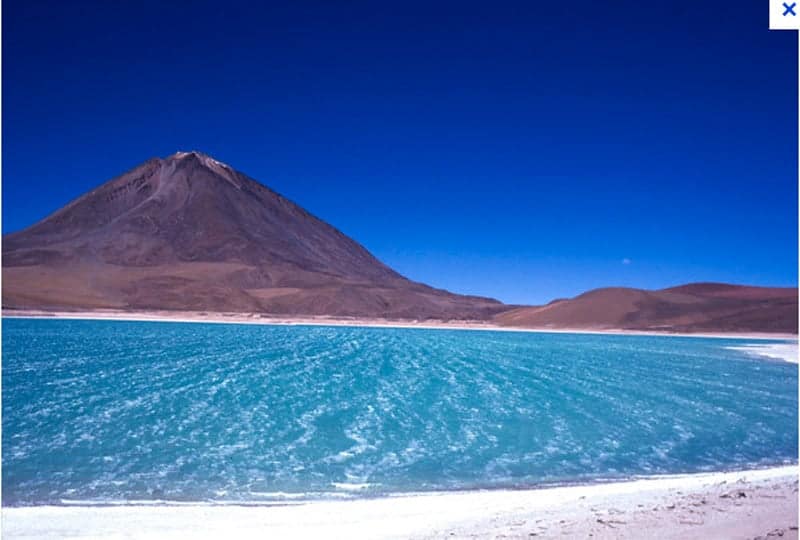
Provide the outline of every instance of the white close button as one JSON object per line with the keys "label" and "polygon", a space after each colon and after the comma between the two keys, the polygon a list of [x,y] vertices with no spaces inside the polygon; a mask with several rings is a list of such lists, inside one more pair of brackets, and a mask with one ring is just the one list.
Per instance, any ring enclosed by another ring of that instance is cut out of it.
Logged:
{"label": "white close button", "polygon": [[771,30],[800,30],[800,0],[770,0],[769,3],[770,14],[769,15],[770,24],[769,26]]}

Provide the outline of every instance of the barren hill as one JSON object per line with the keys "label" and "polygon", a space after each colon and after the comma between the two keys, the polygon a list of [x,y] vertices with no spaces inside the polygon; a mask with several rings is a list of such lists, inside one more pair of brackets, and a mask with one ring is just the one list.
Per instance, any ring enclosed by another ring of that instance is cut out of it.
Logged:
{"label": "barren hill", "polygon": [[696,283],[654,291],[628,288],[606,288],[590,291],[571,299],[555,301],[545,306],[516,308],[499,314],[494,318],[497,323],[506,326],[545,328],[653,330],[676,332],[767,332],[798,333],[798,290],[794,288],[770,288],[711,283]]}

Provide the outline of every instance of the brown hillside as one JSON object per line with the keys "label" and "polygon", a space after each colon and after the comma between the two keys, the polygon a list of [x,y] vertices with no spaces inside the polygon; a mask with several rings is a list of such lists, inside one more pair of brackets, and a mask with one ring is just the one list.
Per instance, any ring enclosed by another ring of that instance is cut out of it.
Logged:
{"label": "brown hillside", "polygon": [[769,332],[798,333],[798,293],[796,288],[774,288],[705,283],[697,283],[655,291],[626,288],[606,288],[590,291],[571,299],[558,301],[541,307],[521,307],[499,314],[494,318],[497,323],[506,326],[538,328],[610,329],[651,330],[681,332]]}

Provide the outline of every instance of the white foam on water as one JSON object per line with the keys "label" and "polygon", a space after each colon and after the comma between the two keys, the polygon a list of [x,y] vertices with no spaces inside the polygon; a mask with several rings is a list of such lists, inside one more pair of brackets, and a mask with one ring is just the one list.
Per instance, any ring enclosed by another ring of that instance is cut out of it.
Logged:
{"label": "white foam on water", "polygon": [[752,356],[781,360],[792,363],[798,363],[798,342],[787,342],[787,343],[753,344],[738,346],[725,347],[730,350],[734,350],[746,353]]}
{"label": "white foam on water", "polygon": [[333,482],[332,485],[337,489],[348,491],[359,491],[364,490],[368,488],[374,484],[367,483],[341,483]]}
{"label": "white foam on water", "polygon": [[257,498],[272,499],[301,499],[309,496],[305,493],[291,493],[278,491],[276,492],[250,492],[250,495]]}

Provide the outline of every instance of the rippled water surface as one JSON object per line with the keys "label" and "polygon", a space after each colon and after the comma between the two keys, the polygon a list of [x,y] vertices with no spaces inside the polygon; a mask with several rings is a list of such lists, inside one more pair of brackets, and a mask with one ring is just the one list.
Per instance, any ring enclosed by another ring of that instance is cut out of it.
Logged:
{"label": "rippled water surface", "polygon": [[729,348],[754,342],[737,340],[474,331],[133,322],[7,319],[3,321],[2,413],[3,503],[12,505],[123,501],[269,501],[308,497],[360,496],[405,491],[499,487],[614,479],[639,475],[733,469],[798,461],[798,365],[756,358]]}

